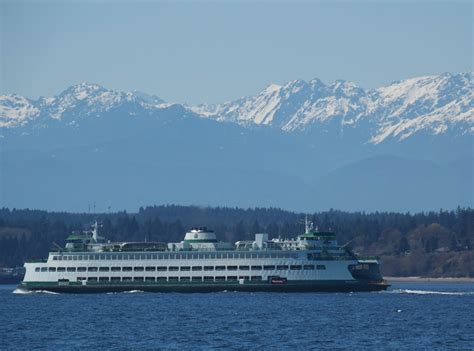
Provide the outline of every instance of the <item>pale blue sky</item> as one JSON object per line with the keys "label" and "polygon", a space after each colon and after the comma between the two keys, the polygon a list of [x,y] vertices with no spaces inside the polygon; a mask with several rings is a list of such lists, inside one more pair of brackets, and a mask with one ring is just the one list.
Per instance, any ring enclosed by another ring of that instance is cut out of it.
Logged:
{"label": "pale blue sky", "polygon": [[262,2],[210,1],[206,2],[98,1],[20,1],[1,0],[1,66],[0,93],[17,93],[33,98],[56,94],[71,85],[84,81],[97,83],[110,88],[128,91],[135,89],[155,94],[171,102],[208,103],[220,102],[255,93],[271,83],[280,83],[299,78],[307,80],[317,77],[328,83],[338,79],[352,80],[364,88],[372,88],[397,80],[415,76],[472,70],[473,14],[472,1],[430,2],[426,1],[316,2]]}

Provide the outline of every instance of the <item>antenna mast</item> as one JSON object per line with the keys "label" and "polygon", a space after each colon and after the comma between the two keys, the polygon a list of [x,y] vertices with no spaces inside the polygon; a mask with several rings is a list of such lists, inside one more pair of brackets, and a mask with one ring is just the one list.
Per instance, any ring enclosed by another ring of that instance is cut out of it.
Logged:
{"label": "antenna mast", "polygon": [[97,243],[98,241],[98,223],[96,220],[93,226],[92,236],[94,241]]}
{"label": "antenna mast", "polygon": [[305,217],[305,233],[309,233],[313,228],[313,222],[312,222],[308,220],[308,216],[306,214]]}

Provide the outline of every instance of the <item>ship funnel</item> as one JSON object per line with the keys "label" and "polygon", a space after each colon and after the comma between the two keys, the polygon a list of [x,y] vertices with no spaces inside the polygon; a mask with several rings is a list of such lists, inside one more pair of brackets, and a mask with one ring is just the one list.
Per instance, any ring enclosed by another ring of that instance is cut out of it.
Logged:
{"label": "ship funnel", "polygon": [[264,244],[267,240],[268,242],[268,234],[266,233],[259,233],[255,234],[255,242],[256,246],[260,249],[262,249],[264,248]]}

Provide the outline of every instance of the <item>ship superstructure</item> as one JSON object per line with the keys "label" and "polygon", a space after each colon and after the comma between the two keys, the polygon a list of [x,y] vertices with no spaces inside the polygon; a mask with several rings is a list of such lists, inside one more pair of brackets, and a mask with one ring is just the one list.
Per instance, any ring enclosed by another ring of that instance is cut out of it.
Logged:
{"label": "ship superstructure", "polygon": [[281,291],[294,292],[317,291],[374,291],[387,289],[388,283],[380,276],[378,258],[364,258],[357,256],[347,248],[338,245],[334,232],[313,230],[311,223],[306,220],[306,231],[295,239],[270,238],[264,233],[255,233],[255,240],[232,243],[218,241],[214,232],[205,228],[193,228],[185,234],[184,240],[178,243],[142,242],[109,242],[98,234],[99,225],[95,222],[92,231],[68,236],[65,248],[50,252],[46,261],[25,263],[26,275],[19,288],[29,290],[46,290],[58,292],[114,292],[132,290],[167,292],[205,292],[229,290],[238,291]]}

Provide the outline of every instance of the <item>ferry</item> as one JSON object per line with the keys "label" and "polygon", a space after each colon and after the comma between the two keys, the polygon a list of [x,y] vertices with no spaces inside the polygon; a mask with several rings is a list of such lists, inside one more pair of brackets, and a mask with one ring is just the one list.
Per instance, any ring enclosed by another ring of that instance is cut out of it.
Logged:
{"label": "ferry", "polygon": [[48,291],[62,293],[102,293],[132,291],[157,292],[218,292],[222,291],[271,292],[346,292],[386,290],[389,286],[380,274],[378,257],[360,257],[344,246],[338,245],[334,232],[314,230],[312,224],[306,220],[304,233],[292,239],[271,238],[265,233],[255,233],[255,240],[232,243],[218,241],[215,232],[204,227],[193,228],[185,234],[184,240],[178,243],[144,242],[111,242],[100,236],[98,222],[94,224],[92,230],[68,236],[65,247],[51,251],[47,259],[25,263],[25,277],[17,288],[28,291]]}

